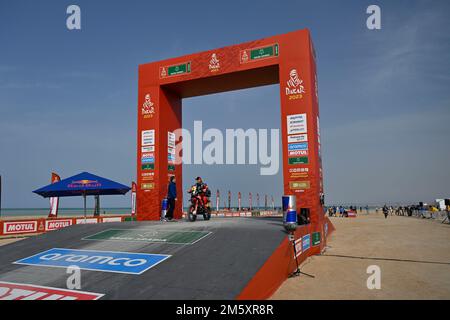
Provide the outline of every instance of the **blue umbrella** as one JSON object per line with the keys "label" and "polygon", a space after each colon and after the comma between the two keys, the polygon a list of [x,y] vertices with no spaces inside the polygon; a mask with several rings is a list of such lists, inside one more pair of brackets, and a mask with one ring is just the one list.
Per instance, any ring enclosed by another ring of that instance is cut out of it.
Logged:
{"label": "blue umbrella", "polygon": [[34,191],[33,192],[42,196],[45,198],[54,197],[84,196],[84,213],[86,217],[86,195],[115,195],[126,194],[131,188],[127,186],[99,176],[86,172],[81,173],[62,180],[56,183],[50,184]]}

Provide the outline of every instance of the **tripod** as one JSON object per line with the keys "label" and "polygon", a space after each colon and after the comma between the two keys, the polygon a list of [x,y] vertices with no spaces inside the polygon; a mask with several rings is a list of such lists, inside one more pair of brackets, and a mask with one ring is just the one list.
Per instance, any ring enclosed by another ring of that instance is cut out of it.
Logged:
{"label": "tripod", "polygon": [[292,243],[293,250],[296,263],[296,270],[292,273],[289,276],[289,278],[295,277],[300,275],[301,274],[302,274],[306,275],[312,278],[315,278],[315,276],[300,271],[300,267],[299,267],[297,251],[296,247],[295,240],[294,232],[290,232],[288,236],[289,241]]}
{"label": "tripod", "polygon": [[443,223],[445,223],[447,221],[449,224],[450,222],[450,211],[448,210],[446,210],[446,216],[442,222]]}

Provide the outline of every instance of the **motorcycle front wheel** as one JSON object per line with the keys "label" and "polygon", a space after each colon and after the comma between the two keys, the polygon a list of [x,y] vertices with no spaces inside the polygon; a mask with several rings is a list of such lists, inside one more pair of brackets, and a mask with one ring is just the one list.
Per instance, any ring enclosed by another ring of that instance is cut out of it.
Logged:
{"label": "motorcycle front wheel", "polygon": [[195,222],[197,218],[197,215],[195,214],[193,214],[193,212],[195,208],[195,206],[193,205],[191,205],[188,212],[188,220],[191,222]]}

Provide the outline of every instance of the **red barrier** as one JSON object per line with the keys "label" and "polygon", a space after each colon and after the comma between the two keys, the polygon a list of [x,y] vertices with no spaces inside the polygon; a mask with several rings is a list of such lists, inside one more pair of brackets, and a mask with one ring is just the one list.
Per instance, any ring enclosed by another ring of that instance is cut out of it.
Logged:
{"label": "red barrier", "polygon": [[[272,255],[250,281],[240,294],[235,298],[239,300],[261,300],[270,298],[279,287],[296,268],[293,246],[286,236],[286,237]],[[326,239],[335,229],[328,217],[325,217],[324,226],[324,230],[313,229],[312,225],[301,226],[296,230],[295,235],[297,253],[297,257],[299,264],[306,260],[309,257],[321,253],[324,249],[326,245]],[[317,234],[319,234],[319,243],[314,244],[314,240],[317,240]],[[306,245],[305,237],[309,239],[309,246]]]}
{"label": "red barrier", "polygon": [[77,224],[88,224],[114,222],[123,222],[128,216],[110,216],[106,217],[86,217],[86,220],[84,217],[52,218],[23,219],[15,220],[0,220],[0,236],[24,235],[29,234],[42,233],[56,230]]}

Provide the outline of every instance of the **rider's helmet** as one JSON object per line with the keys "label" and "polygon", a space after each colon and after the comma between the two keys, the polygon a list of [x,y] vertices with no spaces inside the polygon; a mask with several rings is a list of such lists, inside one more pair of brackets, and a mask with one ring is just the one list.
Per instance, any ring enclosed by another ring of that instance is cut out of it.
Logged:
{"label": "rider's helmet", "polygon": [[198,183],[202,183],[202,178],[198,176],[198,177],[195,178],[196,182]]}

